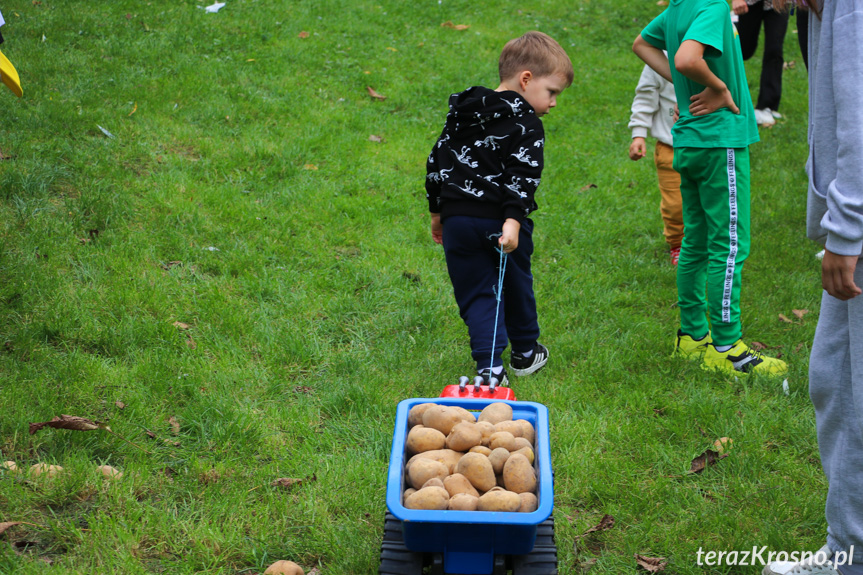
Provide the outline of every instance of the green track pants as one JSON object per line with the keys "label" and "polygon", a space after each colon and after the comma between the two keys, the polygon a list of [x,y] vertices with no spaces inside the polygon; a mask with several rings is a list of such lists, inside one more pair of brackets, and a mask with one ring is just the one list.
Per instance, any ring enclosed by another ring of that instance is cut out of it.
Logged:
{"label": "green track pants", "polygon": [[[710,331],[715,345],[731,345],[741,338],[740,305],[741,271],[750,249],[750,181],[748,148],[675,148],[673,166],[681,175],[681,192],[685,233],[677,271],[678,300],[681,320],[681,331],[695,338],[700,338]],[[708,327],[707,315],[709,311],[710,323]]]}

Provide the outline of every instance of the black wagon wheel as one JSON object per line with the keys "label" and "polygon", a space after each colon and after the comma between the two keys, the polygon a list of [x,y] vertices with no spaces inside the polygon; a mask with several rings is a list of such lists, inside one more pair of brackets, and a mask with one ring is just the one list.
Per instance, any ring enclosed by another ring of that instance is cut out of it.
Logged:
{"label": "black wagon wheel", "polygon": [[558,575],[557,547],[554,541],[554,521],[552,517],[537,526],[537,534],[534,549],[528,554],[512,556],[512,575]]}
{"label": "black wagon wheel", "polygon": [[404,544],[402,532],[402,522],[387,512],[385,519],[383,541],[381,547],[379,575],[423,575],[424,554],[410,551]]}

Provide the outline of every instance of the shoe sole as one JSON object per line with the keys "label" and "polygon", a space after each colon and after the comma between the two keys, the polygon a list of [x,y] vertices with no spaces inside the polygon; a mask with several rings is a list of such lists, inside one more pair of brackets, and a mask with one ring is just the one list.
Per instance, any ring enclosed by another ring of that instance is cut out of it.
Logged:
{"label": "shoe sole", "polygon": [[787,368],[781,372],[761,372],[757,371],[749,372],[739,371],[733,368],[729,369],[715,365],[710,365],[702,361],[701,368],[706,371],[723,373],[723,374],[746,377],[753,375],[771,377],[786,377],[788,372]]}

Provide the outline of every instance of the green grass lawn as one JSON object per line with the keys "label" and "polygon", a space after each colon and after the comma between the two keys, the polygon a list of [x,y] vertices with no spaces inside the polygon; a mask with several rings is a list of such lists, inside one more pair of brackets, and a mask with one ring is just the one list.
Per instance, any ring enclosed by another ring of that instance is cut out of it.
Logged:
{"label": "green grass lawn", "polygon": [[[545,121],[548,149],[536,220],[534,271],[543,337],[552,361],[538,376],[513,381],[517,397],[549,407],[560,574],[634,572],[634,553],[669,559],[665,573],[758,573],[761,567],[698,567],[697,550],[806,550],[824,545],[826,484],[820,467],[806,375],[821,293],[816,247],[805,239],[806,76],[793,33],[786,39],[786,59],[798,62],[784,74],[783,119],[752,148],[752,252],[744,272],[744,334],[789,361],[788,395],[776,379],[733,380],[668,357],[677,325],[675,279],[663,241],[653,165],[627,159],[629,108],[641,65],[630,49],[633,38],[661,8],[653,0],[513,3],[230,0],[218,14],[204,13],[207,1],[92,2],[12,0],[3,4],[5,53],[18,67],[25,97],[0,94],[0,149],[16,158],[0,164],[0,454],[23,468],[41,461],[66,469],[53,481],[0,472],[0,522],[23,522],[0,535],[0,573],[258,573],[278,558],[327,574],[376,574],[383,522],[386,475],[396,404],[407,397],[432,397],[471,369],[466,330],[457,314],[440,248],[431,242],[423,188],[425,158],[442,125],[449,94],[475,84],[497,86],[497,56],[505,41],[533,28],[552,34],[571,55],[577,78]],[[31,436],[27,426],[64,413],[107,422],[113,432],[45,429]],[[735,440],[730,455],[699,475],[688,474],[691,460],[724,435]],[[94,469],[110,463],[125,473],[122,481],[105,482]],[[607,513],[616,519],[613,529],[578,538]],[[751,85],[757,92],[759,61],[747,62]],[[280,477],[304,479],[290,489],[271,486]],[[464,31],[440,26],[445,21],[471,26]],[[368,86],[387,99],[370,98]]]}

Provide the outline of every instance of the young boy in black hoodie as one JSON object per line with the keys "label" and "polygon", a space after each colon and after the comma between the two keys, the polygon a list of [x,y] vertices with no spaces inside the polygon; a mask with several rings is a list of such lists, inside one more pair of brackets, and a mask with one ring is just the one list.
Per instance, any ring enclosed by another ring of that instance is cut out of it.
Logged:
{"label": "young boy in black hoodie", "polygon": [[[496,90],[478,86],[450,96],[446,125],[428,157],[426,185],[433,240],[444,247],[447,266],[461,317],[468,327],[472,353],[479,374],[488,382],[493,375],[504,386],[508,381],[501,356],[509,341],[512,346],[509,366],[518,377],[535,373],[548,362],[548,349],[541,344],[530,264],[533,250],[531,213],[538,208],[534,198],[543,167],[544,130],[540,117],[556,106],[556,97],[573,82],[573,68],[569,57],[557,42],[542,32],[529,32],[506,43],[499,60],[500,84]],[[494,328],[498,310],[496,294],[501,257],[499,249],[507,256],[496,334]]]}

